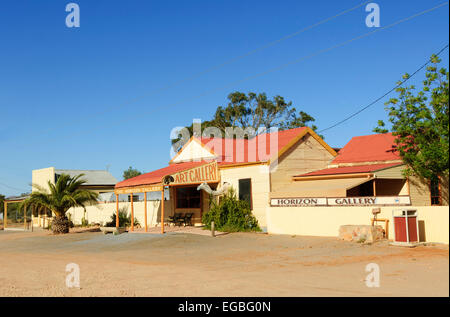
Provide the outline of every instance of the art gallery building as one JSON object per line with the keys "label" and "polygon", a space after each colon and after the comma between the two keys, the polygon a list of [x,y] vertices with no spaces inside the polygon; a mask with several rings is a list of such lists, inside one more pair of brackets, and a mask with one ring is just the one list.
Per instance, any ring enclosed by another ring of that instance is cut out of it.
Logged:
{"label": "art gallery building", "polygon": [[[116,195],[143,195],[143,202],[131,198],[128,204],[130,211],[135,217],[138,213],[144,227],[158,225],[164,230],[167,219],[175,213],[193,213],[194,224],[201,224],[202,215],[209,210],[209,195],[206,191],[196,189],[200,184],[207,183],[212,190],[219,190],[224,186],[234,187],[240,200],[247,200],[263,231],[269,225],[267,217],[273,207],[302,207],[335,208],[346,206],[407,206],[414,205],[429,206],[435,204],[448,205],[448,181],[437,184],[427,184],[417,178],[407,178],[403,176],[404,165],[395,149],[394,137],[390,134],[380,134],[355,137],[338,153],[309,128],[303,127],[284,131],[264,134],[249,140],[197,138],[193,136],[173,158],[166,167],[117,183],[114,190]],[[116,205],[116,213],[121,206],[118,198]],[[160,198],[155,200],[155,194]]]}

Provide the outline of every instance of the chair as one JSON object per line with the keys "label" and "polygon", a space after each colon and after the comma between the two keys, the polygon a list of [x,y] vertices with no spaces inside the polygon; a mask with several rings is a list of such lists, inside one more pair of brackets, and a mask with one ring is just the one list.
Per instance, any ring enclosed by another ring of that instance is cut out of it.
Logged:
{"label": "chair", "polygon": [[178,215],[176,220],[176,224],[180,226],[185,222],[185,217],[183,213],[179,213],[176,215]]}
{"label": "chair", "polygon": [[184,224],[187,225],[192,226],[192,218],[194,214],[195,213],[187,213],[184,218]]}
{"label": "chair", "polygon": [[180,214],[178,213],[174,213],[174,215],[168,217],[168,219],[169,223],[173,223],[175,226],[177,223],[177,221]]}

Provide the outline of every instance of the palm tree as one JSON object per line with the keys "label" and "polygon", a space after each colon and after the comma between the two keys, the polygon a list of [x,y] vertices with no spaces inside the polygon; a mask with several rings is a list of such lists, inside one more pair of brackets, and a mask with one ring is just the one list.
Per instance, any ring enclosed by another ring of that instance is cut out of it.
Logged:
{"label": "palm tree", "polygon": [[82,185],[87,181],[80,178],[85,175],[83,174],[72,177],[66,174],[61,174],[54,185],[51,181],[48,181],[48,185],[49,191],[38,185],[34,184],[32,186],[38,190],[32,192],[29,198],[22,203],[22,206],[33,206],[39,209],[43,208],[51,210],[55,216],[52,222],[52,227],[53,233],[69,233],[69,221],[66,216],[66,212],[73,207],[81,207],[85,209],[86,205],[97,204],[98,194],[95,192],[82,188]]}

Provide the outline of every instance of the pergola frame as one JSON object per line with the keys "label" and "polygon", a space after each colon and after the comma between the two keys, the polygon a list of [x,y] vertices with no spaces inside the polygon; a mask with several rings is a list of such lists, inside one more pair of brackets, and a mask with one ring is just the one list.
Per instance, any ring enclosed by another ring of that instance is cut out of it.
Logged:
{"label": "pergola frame", "polygon": [[161,184],[150,185],[136,186],[137,187],[120,188],[115,190],[116,202],[116,228],[119,228],[119,194],[130,194],[131,218],[131,231],[134,231],[134,216],[133,195],[136,193],[144,193],[144,202],[145,232],[149,231],[148,230],[147,219],[147,192],[154,192],[161,191],[161,233],[164,234],[164,186],[161,182]]}
{"label": "pergola frame", "polygon": [[[166,176],[162,177],[160,182],[151,184],[145,184],[133,186],[118,188],[114,191],[116,198],[116,228],[119,228],[119,194],[130,194],[131,219],[132,217],[130,230],[134,232],[134,214],[133,195],[136,193],[144,193],[145,232],[148,232],[147,217],[147,192],[154,192],[161,191],[161,234],[164,234],[164,203],[165,199],[164,194],[165,187],[173,187],[183,185],[198,185],[204,182],[211,183],[218,183],[220,180],[220,175],[216,160],[202,165],[175,172]],[[215,176],[210,179],[203,179],[199,181],[191,182],[182,182],[176,177],[182,173],[187,173],[199,168],[203,168],[205,165],[210,166],[215,171],[211,174]],[[171,177],[173,181],[166,181]]]}
{"label": "pergola frame", "polygon": [[[5,199],[3,202],[4,206],[3,225],[3,229],[6,229],[7,227],[7,223],[8,219],[7,217],[8,213],[8,209],[7,208],[8,204],[16,203],[20,203],[26,200],[28,198],[26,197],[22,197],[24,198],[10,199]],[[27,217],[26,213],[27,211],[27,207],[28,206],[24,205],[24,229],[26,232],[27,228]]]}

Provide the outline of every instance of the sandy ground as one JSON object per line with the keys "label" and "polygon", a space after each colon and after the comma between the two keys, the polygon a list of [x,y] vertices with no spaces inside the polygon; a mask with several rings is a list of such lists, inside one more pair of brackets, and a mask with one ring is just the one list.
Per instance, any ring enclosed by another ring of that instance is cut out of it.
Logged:
{"label": "sandy ground", "polygon": [[[385,243],[366,245],[340,241],[334,238],[239,233],[213,237],[183,233],[153,234],[135,234],[127,233],[116,236],[93,232],[86,232],[57,236],[50,235],[45,231],[31,233],[0,231],[0,296],[449,296],[449,255],[448,246],[424,246],[413,248],[392,247]],[[65,268],[68,263],[79,264],[81,275],[81,289],[70,289],[65,286],[66,275]],[[368,263],[377,263],[380,268],[380,288],[370,288],[365,285],[367,273],[365,269]]]}

